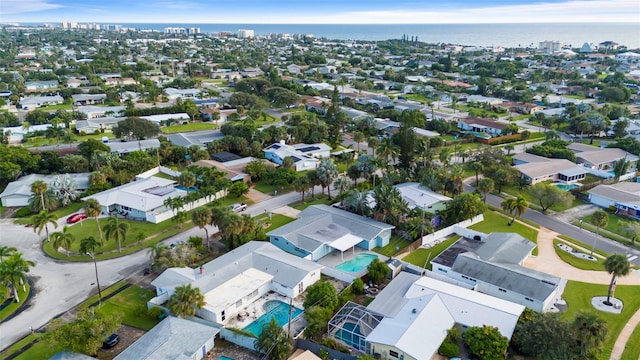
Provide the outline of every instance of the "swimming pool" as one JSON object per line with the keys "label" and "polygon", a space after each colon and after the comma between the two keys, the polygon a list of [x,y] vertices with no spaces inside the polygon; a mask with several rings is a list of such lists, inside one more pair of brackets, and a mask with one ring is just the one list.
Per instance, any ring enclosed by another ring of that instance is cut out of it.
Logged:
{"label": "swimming pool", "polygon": [[344,323],[340,329],[335,333],[334,337],[337,339],[342,341],[346,344],[354,348],[362,351],[366,349],[365,337],[362,333],[359,326],[355,324],[351,323]]}
{"label": "swimming pool", "polygon": [[220,360],[233,360],[235,359],[225,356],[221,356],[217,359]]}
{"label": "swimming pool", "polygon": [[566,184],[558,183],[553,185],[564,191],[567,191],[577,188],[581,186],[577,184]]}
{"label": "swimming pool", "polygon": [[378,256],[374,254],[358,254],[352,259],[348,261],[342,263],[336,266],[336,269],[347,272],[355,273],[366,269],[369,264],[376,258],[378,258]]}
{"label": "swimming pool", "polygon": [[[289,306],[288,304],[278,300],[271,300],[263,303],[264,314],[243,329],[244,330],[250,332],[257,336],[259,336],[262,331],[263,326],[267,324],[274,318],[280,327],[284,326],[289,321]],[[294,307],[291,316],[292,321],[301,314],[304,310]]]}
{"label": "swimming pool", "polygon": [[[177,189],[184,191],[186,191],[186,188],[184,186],[180,185],[174,185],[174,188]],[[189,188],[189,192],[196,192],[198,190],[197,187],[193,186]]]}

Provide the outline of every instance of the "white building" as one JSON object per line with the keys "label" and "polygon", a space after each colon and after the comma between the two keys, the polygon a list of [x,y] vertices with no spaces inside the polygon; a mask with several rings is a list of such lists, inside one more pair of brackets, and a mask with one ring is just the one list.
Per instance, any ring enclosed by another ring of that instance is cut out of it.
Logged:
{"label": "white building", "polygon": [[298,171],[313,169],[317,168],[319,162],[318,158],[325,158],[330,156],[331,148],[324,143],[310,144],[302,144],[288,145],[281,141],[282,142],[272,144],[264,149],[265,157],[272,162],[282,166],[285,158],[293,158],[295,170]]}
{"label": "white building", "polygon": [[70,177],[75,188],[79,192],[84,192],[89,186],[89,173],[72,173],[74,174],[51,175],[32,174],[24,176],[13,182],[9,183],[5,189],[0,195],[0,199],[3,207],[19,207],[28,206],[28,201],[33,194],[31,190],[31,185],[36,181],[44,181],[51,189],[51,185],[55,182],[58,177],[63,176],[68,176]]}
{"label": "white building", "polygon": [[640,61],[640,54],[632,52],[624,52],[626,53],[617,54],[615,58],[616,62],[626,63],[630,64],[631,63],[639,63]]}
{"label": "white building", "polygon": [[209,321],[224,325],[262,296],[272,291],[288,298],[295,298],[320,279],[322,266],[314,262],[289,254],[267,242],[251,241],[213,260],[197,269],[187,268],[169,268],[151,283],[156,289],[157,297],[151,301],[161,303],[168,300],[178,286],[189,284],[200,289],[205,298],[205,307],[196,311],[197,315]]}
{"label": "white building", "polygon": [[254,30],[246,29],[239,29],[238,32],[238,38],[245,39],[252,38],[256,35],[254,35]]}

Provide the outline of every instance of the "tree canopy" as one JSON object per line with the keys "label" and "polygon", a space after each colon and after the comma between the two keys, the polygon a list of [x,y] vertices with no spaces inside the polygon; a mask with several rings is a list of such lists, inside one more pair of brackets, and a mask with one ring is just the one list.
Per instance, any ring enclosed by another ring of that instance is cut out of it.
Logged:
{"label": "tree canopy", "polygon": [[140,140],[156,136],[160,131],[159,126],[151,121],[136,117],[131,117],[119,122],[111,131],[119,138],[131,138]]}

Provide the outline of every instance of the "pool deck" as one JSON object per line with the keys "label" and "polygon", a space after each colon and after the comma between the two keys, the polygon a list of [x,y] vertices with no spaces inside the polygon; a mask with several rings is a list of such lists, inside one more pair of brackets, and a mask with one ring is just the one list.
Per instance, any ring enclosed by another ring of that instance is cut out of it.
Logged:
{"label": "pool deck", "polygon": [[[272,293],[267,293],[248,306],[245,310],[238,315],[230,318],[225,327],[231,327],[239,329],[243,329],[261,316],[265,314],[264,305],[267,301],[278,300],[287,304],[289,303],[289,298],[274,292]],[[304,299],[300,296],[292,300],[293,306],[303,309],[303,305]]]}

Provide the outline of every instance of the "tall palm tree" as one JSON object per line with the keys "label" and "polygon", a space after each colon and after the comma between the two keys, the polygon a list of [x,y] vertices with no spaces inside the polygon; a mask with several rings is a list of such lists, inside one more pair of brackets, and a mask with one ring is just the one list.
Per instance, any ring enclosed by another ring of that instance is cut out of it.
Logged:
{"label": "tall palm tree", "polygon": [[90,253],[95,254],[96,251],[102,244],[92,236],[86,238],[81,240],[79,248],[79,252],[82,254],[86,254]]}
{"label": "tall palm tree", "polygon": [[0,278],[2,278],[4,282],[11,284],[13,288],[15,302],[19,303],[20,301],[17,289],[19,285],[23,285],[23,291],[26,291],[27,274],[30,270],[30,267],[35,266],[35,262],[22,258],[22,253],[15,253],[4,261],[0,266]]}
{"label": "tall palm tree", "polygon": [[309,179],[306,175],[299,175],[293,180],[292,184],[293,186],[295,191],[300,193],[301,195],[301,202],[305,202],[304,201],[305,192],[311,187]]}
{"label": "tall palm tree", "polygon": [[55,215],[45,210],[41,210],[38,214],[32,216],[31,221],[30,221],[34,228],[34,232],[36,232],[39,236],[44,228],[46,233],[46,237],[47,241],[50,241],[49,233],[48,228],[48,224],[50,223],[54,225],[54,229],[58,227],[57,219]]}
{"label": "tall palm tree", "polygon": [[372,154],[374,158],[376,155],[376,150],[380,143],[380,139],[376,136],[372,136],[368,138],[367,142],[368,148],[369,146],[372,150],[373,152]]}
{"label": "tall palm tree", "polygon": [[357,148],[357,152],[359,155],[360,151],[360,144],[366,139],[365,134],[359,131],[355,131],[353,134],[353,141],[356,142]]}
{"label": "tall palm tree", "polygon": [[571,324],[571,328],[573,331],[575,340],[576,340],[581,358],[594,358],[590,354],[595,350],[599,350],[607,334],[608,330],[606,322],[603,319],[592,313],[581,311],[576,316]]}
{"label": "tall palm tree", "polygon": [[85,212],[86,217],[92,217],[95,219],[99,234],[101,244],[104,240],[102,230],[100,226],[98,218],[101,214],[103,209],[101,204],[99,203],[97,199],[91,198],[86,201],[84,206]]}
{"label": "tall palm tree", "polygon": [[2,245],[0,245],[0,263],[2,263],[4,258],[12,255],[17,252],[17,249],[15,247],[11,247]]}
{"label": "tall palm tree", "polygon": [[615,289],[616,282],[616,278],[621,276],[625,276],[629,274],[631,270],[631,266],[627,257],[622,254],[616,253],[606,258],[603,264],[607,272],[612,275],[612,278],[608,290],[608,295],[605,304],[611,306],[610,298],[611,294]]}
{"label": "tall palm tree", "polygon": [[334,179],[338,176],[338,172],[337,167],[333,161],[329,158],[325,158],[320,161],[317,170],[317,174],[321,185],[323,189],[327,187],[328,195],[328,199],[331,200],[330,187]]}
{"label": "tall palm tree", "polygon": [[186,188],[187,190],[194,186],[196,182],[196,175],[189,171],[183,171],[178,178],[178,183],[182,186]]}
{"label": "tall palm tree", "polygon": [[356,190],[355,189],[348,192],[344,200],[344,205],[348,210],[363,216],[371,216],[372,210],[369,206],[368,192]]}
{"label": "tall palm tree", "polygon": [[212,213],[210,208],[204,207],[200,207],[193,210],[191,214],[191,218],[193,223],[201,229],[204,229],[205,233],[205,237],[207,248],[209,248],[209,238],[208,231],[206,227],[212,220]]}
{"label": "tall palm tree", "polygon": [[514,222],[516,217],[520,216],[525,213],[528,207],[528,203],[526,199],[520,194],[515,198],[509,198],[505,200],[501,203],[501,207],[506,211],[511,218],[507,221],[509,226]]}
{"label": "tall palm tree", "polygon": [[129,229],[129,225],[125,222],[120,222],[117,217],[110,217],[104,227],[105,235],[107,239],[114,238],[118,245],[118,251],[121,252],[121,244],[122,240],[125,240],[127,233]]}
{"label": "tall palm tree", "polygon": [[152,262],[155,262],[160,255],[170,247],[167,246],[162,242],[158,242],[149,246],[148,254]]}
{"label": "tall palm tree", "polygon": [[202,295],[199,288],[195,287],[191,287],[191,283],[186,285],[175,287],[175,293],[170,298],[168,304],[169,310],[174,314],[182,318],[189,316],[191,317],[195,315],[196,310],[201,309],[205,304],[204,295]]}
{"label": "tall palm tree", "polygon": [[69,256],[69,250],[72,244],[75,240],[75,236],[69,232],[69,226],[64,226],[61,232],[55,232],[50,235],[54,239],[52,244],[55,249],[57,249],[60,247],[64,247],[66,252],[66,256]]}
{"label": "tall palm tree", "polygon": [[32,183],[31,188],[32,193],[40,198],[39,208],[34,208],[31,210],[38,211],[43,210],[46,208],[45,203],[44,194],[47,190],[49,185],[45,182],[40,180],[37,180]]}
{"label": "tall palm tree", "polygon": [[620,159],[614,163],[613,168],[614,173],[615,177],[615,181],[617,182],[619,181],[621,176],[627,173],[628,170],[631,164],[632,163],[625,158],[621,159]]}
{"label": "tall palm tree", "polygon": [[394,162],[398,155],[398,150],[393,141],[390,137],[384,137],[377,148],[378,156],[385,158],[389,163],[392,159]]}
{"label": "tall palm tree", "polygon": [[254,342],[254,346],[257,351],[266,355],[262,359],[275,360],[281,360],[286,358],[291,351],[293,341],[289,335],[277,322],[273,316],[270,322],[264,325],[260,334]]}

